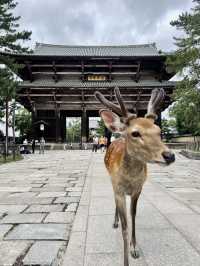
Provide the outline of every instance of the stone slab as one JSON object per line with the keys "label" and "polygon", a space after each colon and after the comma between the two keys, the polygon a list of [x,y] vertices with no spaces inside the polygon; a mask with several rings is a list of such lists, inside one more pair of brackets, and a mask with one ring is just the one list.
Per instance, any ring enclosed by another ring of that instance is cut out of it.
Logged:
{"label": "stone slab", "polygon": [[37,205],[31,205],[28,209],[27,208],[25,212],[30,213],[37,213],[52,212],[61,212],[63,209],[65,205],[61,204],[44,205],[39,205],[35,204]]}
{"label": "stone slab", "polygon": [[76,212],[78,205],[78,203],[70,203],[65,210],[65,212]]}
{"label": "stone slab", "polygon": [[45,214],[37,213],[23,213],[21,214],[9,214],[2,219],[0,221],[1,224],[19,224],[36,223],[41,223],[45,216]]}
{"label": "stone slab", "polygon": [[65,191],[70,192],[81,192],[82,191],[82,187],[70,187],[65,189],[67,190]]}
{"label": "stone slab", "polygon": [[75,203],[80,201],[80,197],[72,197],[68,196],[66,197],[58,197],[54,202],[55,204],[62,203]]}
{"label": "stone slab", "polygon": [[[123,258],[123,253],[102,253],[100,254],[96,253],[98,254],[86,254],[84,264],[84,266],[120,266],[124,265]],[[141,256],[140,258],[136,260],[129,256],[129,266],[147,266],[144,257]],[[63,266],[65,266],[64,264]]]}
{"label": "stone slab", "polygon": [[2,199],[0,199],[0,205],[12,205],[16,204],[17,205],[21,205],[25,203],[28,205],[35,204],[51,204],[53,202],[54,198],[49,198],[51,197],[46,198],[34,197],[35,198],[27,197],[29,198],[17,197],[12,197],[6,198],[6,197]]}
{"label": "stone slab", "polygon": [[67,250],[63,258],[63,261],[62,266],[83,266],[84,264],[84,256],[85,248],[86,232],[72,232],[71,237],[70,235],[70,240],[68,245]]}
{"label": "stone slab", "polygon": [[0,205],[0,213],[8,213],[6,214],[11,213],[19,213],[24,211],[27,207],[27,205]]}
{"label": "stone slab", "polygon": [[196,214],[191,215],[183,214],[172,214],[168,215],[168,219],[169,219],[171,223],[173,223],[176,228],[181,232],[188,241],[194,245],[196,249],[200,252],[200,215]]}
{"label": "stone slab", "polygon": [[68,192],[68,196],[75,197],[80,197],[82,193],[83,192],[79,192],[71,191],[73,192]]}
{"label": "stone slab", "polygon": [[75,231],[79,231],[84,232],[87,230],[88,214],[89,210],[88,211],[88,206],[82,205],[80,205],[77,211],[75,221],[74,219],[73,229],[71,230]]}
{"label": "stone slab", "polygon": [[89,210],[89,215],[94,215],[113,214],[114,216],[115,210],[115,205],[114,198],[108,197],[92,197],[92,198]]}
{"label": "stone slab", "polygon": [[13,266],[17,259],[19,257],[27,250],[31,243],[30,242],[20,241],[2,241],[4,242],[0,242],[0,265],[3,266]]}
{"label": "stone slab", "polygon": [[149,266],[159,266],[163,265],[171,266],[169,265],[184,266],[199,266],[200,260],[200,256],[197,252],[184,238],[176,229],[142,229],[137,232],[137,237],[139,245],[144,255],[146,261]]}
{"label": "stone slab", "polygon": [[115,253],[122,252],[123,250],[122,239],[121,230],[114,230],[112,227],[113,219],[113,215],[101,215],[97,216],[89,216],[87,235],[86,248],[86,253]]}
{"label": "stone slab", "polygon": [[45,198],[50,197],[54,198],[52,197],[62,197],[66,196],[66,192],[42,192],[37,196],[40,197],[44,197]]}
{"label": "stone slab", "polygon": [[65,224],[20,224],[15,227],[5,238],[7,240],[68,240],[69,236],[69,228],[70,227]]}
{"label": "stone slab", "polygon": [[34,244],[30,249],[23,260],[23,265],[26,266],[35,265],[46,266],[50,266],[54,263],[56,263],[59,250],[63,248],[64,246],[64,242],[60,241],[52,241],[54,242],[46,241],[38,241],[34,243]]}
{"label": "stone slab", "polygon": [[13,187],[9,186],[7,187],[0,187],[0,192],[23,192],[30,191],[31,187]]}
{"label": "stone slab", "polygon": [[52,213],[48,214],[44,221],[44,223],[72,223],[74,219],[75,214],[73,213],[75,212],[50,212]]}
{"label": "stone slab", "polygon": [[5,235],[13,226],[14,225],[2,225],[1,223],[0,228],[0,240],[2,240]]}

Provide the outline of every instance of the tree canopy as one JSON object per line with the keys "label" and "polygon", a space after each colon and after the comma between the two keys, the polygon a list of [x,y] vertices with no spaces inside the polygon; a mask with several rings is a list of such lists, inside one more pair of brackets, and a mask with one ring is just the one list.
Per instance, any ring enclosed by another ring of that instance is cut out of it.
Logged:
{"label": "tree canopy", "polygon": [[20,131],[20,137],[27,136],[29,136],[31,133],[31,121],[32,121],[31,117],[31,113],[29,113],[26,109],[23,108],[19,109],[16,115],[15,125],[15,129]]}
{"label": "tree canopy", "polygon": [[177,20],[172,21],[171,25],[175,27],[183,33],[183,37],[174,37],[177,50],[169,57],[167,62],[170,67],[174,69],[175,72],[179,73],[183,76],[183,80],[179,82],[175,91],[174,95],[175,103],[171,109],[171,113],[176,119],[176,123],[177,129],[179,133],[185,133],[200,134],[200,0],[193,0],[195,6],[188,12],[182,13]]}
{"label": "tree canopy", "polygon": [[25,30],[21,31],[19,29],[19,24],[20,16],[14,16],[13,11],[17,4],[14,0],[1,0],[0,5],[0,62],[1,66],[4,65],[4,67],[0,67],[0,101],[4,100],[8,98],[12,98],[15,93],[16,85],[16,81],[13,75],[13,71],[15,73],[20,66],[15,63],[9,56],[9,54],[18,53],[24,53],[29,52],[29,48],[24,46],[24,41],[30,40],[31,32]]}

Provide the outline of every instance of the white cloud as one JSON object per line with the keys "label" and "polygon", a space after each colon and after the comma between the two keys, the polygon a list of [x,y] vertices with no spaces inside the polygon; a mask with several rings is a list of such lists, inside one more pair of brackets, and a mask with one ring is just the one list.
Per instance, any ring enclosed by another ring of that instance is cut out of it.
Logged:
{"label": "white cloud", "polygon": [[19,3],[16,9],[16,14],[22,16],[21,23],[21,29],[33,30],[32,39],[31,43],[40,42],[63,44],[128,44],[156,42],[158,47],[164,50],[170,50],[174,48],[172,36],[177,34],[175,28],[170,26],[170,21],[174,19],[185,10],[189,10],[192,5],[192,0],[156,0],[152,1],[138,0],[107,0],[103,1],[97,0],[58,0],[54,1],[50,0],[18,0]]}

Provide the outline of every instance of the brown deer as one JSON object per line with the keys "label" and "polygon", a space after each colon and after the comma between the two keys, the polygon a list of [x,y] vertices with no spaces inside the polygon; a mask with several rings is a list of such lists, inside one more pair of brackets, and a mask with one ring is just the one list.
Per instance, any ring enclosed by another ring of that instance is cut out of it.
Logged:
{"label": "brown deer", "polygon": [[113,228],[118,228],[119,217],[121,222],[124,247],[124,266],[129,266],[129,250],[128,239],[127,220],[126,201],[125,196],[128,195],[131,197],[131,207],[130,205],[132,220],[132,232],[130,245],[132,258],[139,258],[139,253],[136,246],[135,225],[135,221],[137,202],[141,192],[144,183],[147,178],[147,163],[151,162],[168,165],[175,161],[175,156],[161,140],[160,132],[161,132],[160,128],[154,123],[157,117],[156,112],[159,108],[165,96],[165,93],[163,89],[153,89],[148,106],[148,110],[145,118],[139,117],[139,118],[134,114],[130,114],[127,110],[121,96],[118,88],[115,88],[115,94],[119,104],[119,106],[109,101],[99,92],[95,92],[95,95],[98,100],[110,110],[100,109],[100,115],[108,129],[113,132],[117,132],[122,134],[121,138],[117,139],[111,143],[107,150],[104,161],[111,178],[114,194],[116,206]]}

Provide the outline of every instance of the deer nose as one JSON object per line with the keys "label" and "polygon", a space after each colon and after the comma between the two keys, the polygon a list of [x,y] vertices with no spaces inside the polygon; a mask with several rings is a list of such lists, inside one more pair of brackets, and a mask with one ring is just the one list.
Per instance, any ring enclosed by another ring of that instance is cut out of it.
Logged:
{"label": "deer nose", "polygon": [[169,164],[173,163],[175,160],[175,154],[169,151],[164,151],[162,154],[163,157],[166,163]]}

